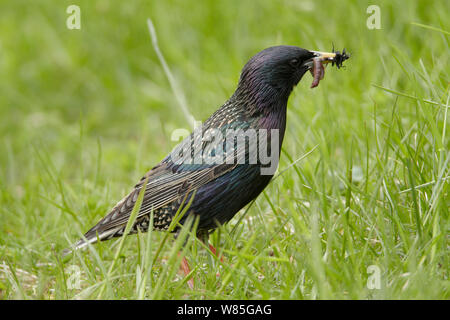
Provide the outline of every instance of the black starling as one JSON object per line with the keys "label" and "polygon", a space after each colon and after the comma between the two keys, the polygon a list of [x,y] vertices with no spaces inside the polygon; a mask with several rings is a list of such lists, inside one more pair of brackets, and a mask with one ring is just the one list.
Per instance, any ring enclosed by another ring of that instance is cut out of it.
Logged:
{"label": "black starling", "polygon": [[[182,225],[189,213],[199,217],[197,235],[204,235],[229,220],[242,208],[261,193],[271,179],[278,163],[279,154],[285,131],[287,102],[293,88],[309,70],[314,76],[312,87],[317,86],[324,74],[323,64],[331,62],[339,67],[349,57],[344,53],[327,53],[307,50],[293,46],[274,46],[266,49],[253,56],[243,68],[237,89],[227,101],[203,123],[200,130],[196,130],[179,145],[165,158],[145,175],[129,194],[123,199],[102,219],[92,228],[71,249],[77,249],[99,240],[106,240],[123,235],[127,223],[143,183],[147,181],[143,202],[130,233],[136,233],[138,229],[143,232],[148,231],[151,210],[154,216],[153,229],[158,230],[167,230],[183,200],[195,195],[186,215],[179,221]],[[271,155],[270,163],[260,155]],[[261,152],[263,141],[268,149]],[[228,139],[230,131],[235,134]]]}

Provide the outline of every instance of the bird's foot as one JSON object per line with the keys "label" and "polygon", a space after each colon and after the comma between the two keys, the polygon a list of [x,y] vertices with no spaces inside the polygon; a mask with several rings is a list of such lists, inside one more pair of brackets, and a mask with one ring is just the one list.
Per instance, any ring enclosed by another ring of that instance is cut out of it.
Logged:
{"label": "bird's foot", "polygon": [[[187,257],[183,257],[180,267],[185,277],[187,277],[190,275],[191,271],[189,264],[186,258]],[[220,263],[224,263],[224,260],[223,255],[218,255],[217,249],[213,246],[214,245],[209,244],[209,248],[212,253],[219,259]],[[191,290],[194,288],[194,280],[193,275],[187,282],[188,285]],[[220,272],[216,273],[216,277],[220,277]]]}

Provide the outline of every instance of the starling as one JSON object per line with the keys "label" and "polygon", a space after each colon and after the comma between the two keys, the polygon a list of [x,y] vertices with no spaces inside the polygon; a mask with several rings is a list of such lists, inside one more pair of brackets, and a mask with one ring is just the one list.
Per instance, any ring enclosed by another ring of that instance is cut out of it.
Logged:
{"label": "starling", "polygon": [[[198,217],[197,235],[202,238],[217,227],[229,221],[237,212],[260,194],[272,178],[279,160],[279,153],[285,132],[287,101],[294,87],[308,70],[313,76],[312,87],[316,87],[324,75],[324,64],[330,62],[340,67],[348,57],[345,53],[334,52],[330,53],[311,51],[294,46],[283,45],[268,48],[258,53],[247,62],[242,71],[237,88],[231,97],[197,129],[158,164],[145,174],[131,192],[124,198],[102,219],[83,236],[71,249],[78,249],[98,240],[106,240],[123,235],[129,218],[143,184],[146,183],[143,201],[130,234],[147,231],[150,223],[150,215],[153,211],[153,230],[168,230],[174,216],[185,199],[193,198],[186,214],[179,221],[181,226],[186,220],[187,216],[192,214]],[[180,231],[178,226],[173,232]]]}

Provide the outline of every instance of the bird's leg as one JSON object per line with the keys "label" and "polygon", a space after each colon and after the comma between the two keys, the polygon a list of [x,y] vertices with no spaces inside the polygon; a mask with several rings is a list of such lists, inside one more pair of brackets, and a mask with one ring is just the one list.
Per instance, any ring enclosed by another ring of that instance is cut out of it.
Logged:
{"label": "bird's leg", "polygon": [[205,245],[209,244],[208,245],[210,250],[217,258],[220,258],[220,262],[222,263],[224,262],[223,257],[222,255],[219,256],[216,249],[213,245],[209,243],[209,236],[208,232],[202,232],[197,234],[197,238]]}
{"label": "bird's leg", "polygon": [[[220,261],[220,263],[224,263],[223,255],[220,255],[219,257],[217,250],[213,245],[209,243],[209,237],[208,233],[201,233],[197,235],[198,239],[204,244],[208,244],[208,246],[213,255],[215,255]],[[218,273],[215,275],[218,277],[221,275]]]}
{"label": "bird's leg", "polygon": [[[185,277],[189,275],[191,271],[187,260],[186,257],[183,257],[180,267],[180,268],[183,272],[185,276]],[[194,281],[193,277],[187,281],[189,288],[192,289],[194,288]],[[177,254],[180,255],[180,253]]]}
{"label": "bird's leg", "polygon": [[221,255],[219,256],[216,249],[213,245],[208,243],[209,244],[209,248],[214,255],[219,258],[221,263],[223,263],[224,262],[223,255]]}

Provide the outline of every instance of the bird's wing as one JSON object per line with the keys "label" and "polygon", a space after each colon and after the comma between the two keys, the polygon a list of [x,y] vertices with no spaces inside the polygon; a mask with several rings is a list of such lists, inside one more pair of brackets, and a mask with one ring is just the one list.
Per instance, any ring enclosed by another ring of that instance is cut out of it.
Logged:
{"label": "bird's wing", "polygon": [[[146,174],[135,187],[132,192],[119,202],[106,217],[105,217],[84,236],[93,236],[101,230],[109,230],[126,224],[137,199],[141,188],[144,182],[147,181],[145,193],[142,205],[136,219],[148,214],[153,210],[156,210],[178,199],[182,199],[185,195],[214,180],[220,176],[234,169],[237,165],[236,163],[208,164],[188,164],[181,159],[173,163],[172,158],[177,152],[177,148],[191,146],[192,153],[186,152],[185,156],[195,160],[198,155],[202,156],[206,153],[215,152],[221,148],[225,149],[223,136],[216,140],[205,142],[201,140],[198,142],[193,142],[193,135],[191,134],[172,151],[172,153]],[[238,159],[241,154],[247,154],[249,151],[245,145],[236,145],[229,150],[229,153],[234,154]],[[192,144],[200,143],[201,147],[196,147]],[[223,150],[225,157],[228,150]]]}
{"label": "bird's wing", "polygon": [[[145,175],[129,194],[116,204],[112,210],[84,235],[85,240],[80,240],[72,248],[79,248],[84,247],[87,243],[91,243],[108,238],[125,228],[138,197],[140,191],[146,180],[147,183],[143,200],[140,210],[137,216],[136,221],[147,215],[153,210],[154,212],[163,207],[174,202],[180,203],[185,196],[191,192],[227,173],[233,170],[237,165],[236,163],[210,164],[187,164],[183,162],[172,161],[172,157],[177,153],[173,152]],[[200,153],[202,154],[206,150],[220,150],[219,145],[223,146],[223,139],[218,139],[206,146],[205,143],[201,142],[202,147],[196,148],[192,145],[192,160]],[[249,152],[244,146],[237,146],[237,150],[232,149],[230,152],[236,155]],[[184,147],[192,144],[192,137],[192,133],[191,136],[185,139],[179,146],[185,143]]]}
{"label": "bird's wing", "polygon": [[[124,227],[127,223],[140,191],[146,180],[147,183],[142,204],[136,220],[144,216],[149,214],[152,210],[156,210],[170,203],[179,199],[183,199],[186,194],[212,181],[218,177],[234,169],[237,164],[224,164],[205,167],[196,167],[192,170],[181,170],[169,161],[163,161],[146,174],[129,194],[125,197],[102,219],[91,229],[85,234],[85,238],[90,242],[95,242],[98,236],[101,241],[116,230]],[[81,241],[74,246],[76,247],[85,242]]]}

